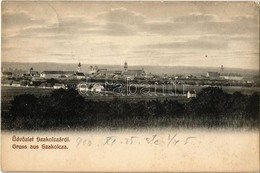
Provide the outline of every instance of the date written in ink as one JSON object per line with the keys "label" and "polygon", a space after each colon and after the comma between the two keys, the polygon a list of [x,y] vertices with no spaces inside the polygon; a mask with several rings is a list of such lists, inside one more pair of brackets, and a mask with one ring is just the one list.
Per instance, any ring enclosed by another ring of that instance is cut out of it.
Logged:
{"label": "date written in ink", "polygon": [[82,147],[101,146],[106,146],[131,145],[150,145],[167,147],[178,146],[183,145],[183,146],[191,144],[195,142],[196,142],[197,137],[195,136],[181,136],[176,133],[176,134],[161,135],[155,134],[144,136],[133,135],[131,136],[121,136],[123,135],[117,136],[112,136],[114,135],[109,136],[101,137],[103,138],[98,137],[96,138],[92,136],[90,137],[78,137],[76,140],[76,148]]}

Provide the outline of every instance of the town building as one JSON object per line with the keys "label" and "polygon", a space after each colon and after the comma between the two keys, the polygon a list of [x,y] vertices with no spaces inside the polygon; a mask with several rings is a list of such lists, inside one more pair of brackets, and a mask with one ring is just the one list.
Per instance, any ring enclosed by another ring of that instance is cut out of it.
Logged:
{"label": "town building", "polygon": [[3,80],[2,82],[1,80],[1,85],[4,86],[10,86],[12,82],[11,80]]}
{"label": "town building", "polygon": [[207,72],[206,77],[213,79],[216,79],[220,77],[220,73],[216,72]]}
{"label": "town building", "polygon": [[20,81],[12,81],[11,86],[18,87],[20,87],[21,86]]}
{"label": "town building", "polygon": [[96,67],[90,66],[90,69],[89,74],[92,75],[97,73],[98,69],[98,68],[99,67],[95,66]]}
{"label": "town building", "polygon": [[106,73],[107,76],[112,77],[115,75],[115,71],[109,71],[109,69]]}
{"label": "town building", "polygon": [[95,84],[91,87],[91,91],[94,92],[98,92],[105,91],[105,89],[103,85],[98,84]]}
{"label": "town building", "polygon": [[143,69],[128,69],[128,64],[125,60],[124,66],[124,70],[110,70],[103,68],[105,69],[98,69],[97,65],[96,67],[90,66],[90,69],[89,74],[95,75],[100,77],[104,77],[119,78],[123,76],[128,77],[144,77],[146,74]]}
{"label": "town building", "polygon": [[4,78],[12,78],[13,74],[12,72],[5,71],[1,73],[1,77]]}
{"label": "town building", "polygon": [[45,83],[42,83],[37,87],[42,88],[46,88],[46,84],[48,83],[43,82]]}
{"label": "town building", "polygon": [[122,71],[118,70],[116,70],[115,73],[115,75],[122,75]]}
{"label": "town building", "polygon": [[86,77],[84,73],[80,72],[77,72],[74,74],[76,79],[80,80],[81,79],[86,79]]}
{"label": "town building", "polygon": [[64,83],[66,88],[69,89],[76,89],[78,84],[80,83],[77,81],[65,81],[62,83]]}
{"label": "town building", "polygon": [[243,80],[243,76],[239,75],[241,74],[233,73],[229,73],[231,74],[224,74],[220,75],[220,78],[228,80]]}
{"label": "town building", "polygon": [[32,67],[31,67],[28,73],[30,75],[28,76],[35,77],[39,77],[40,75],[38,71],[34,71]]}
{"label": "town building", "polygon": [[40,75],[38,71],[30,71],[30,74],[29,75],[33,77],[39,77]]}
{"label": "town building", "polygon": [[124,73],[125,76],[130,77],[144,77],[146,74],[143,69],[141,70],[128,70],[125,72]]}
{"label": "town building", "polygon": [[76,88],[77,88],[78,91],[85,92],[100,92],[105,91],[105,89],[103,85],[98,83],[88,83],[86,84],[78,84]]}
{"label": "town building", "polygon": [[100,76],[106,76],[108,70],[106,69],[98,69],[97,73],[99,77]]}
{"label": "town building", "polygon": [[126,61],[124,64],[124,71],[123,75],[127,77],[144,77],[146,74],[143,69],[128,69],[128,65]]}
{"label": "town building", "polygon": [[65,85],[60,83],[55,83],[57,84],[54,84],[53,88],[56,89],[66,89]]}
{"label": "town building", "polygon": [[195,98],[196,96],[196,91],[194,90],[192,91],[187,91],[187,98]]}

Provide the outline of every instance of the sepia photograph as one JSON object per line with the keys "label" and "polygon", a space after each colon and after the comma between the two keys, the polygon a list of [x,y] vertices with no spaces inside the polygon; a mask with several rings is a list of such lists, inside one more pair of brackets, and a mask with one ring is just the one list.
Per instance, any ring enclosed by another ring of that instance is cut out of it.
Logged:
{"label": "sepia photograph", "polygon": [[[259,2],[180,2],[168,1],[164,2],[148,1],[135,2],[127,1],[104,2],[82,1],[2,1],[1,90],[1,136],[2,158],[1,165],[3,171],[81,171],[114,172],[253,172],[259,172],[260,77],[259,32]],[[29,155],[28,161],[24,159],[24,155]]]}

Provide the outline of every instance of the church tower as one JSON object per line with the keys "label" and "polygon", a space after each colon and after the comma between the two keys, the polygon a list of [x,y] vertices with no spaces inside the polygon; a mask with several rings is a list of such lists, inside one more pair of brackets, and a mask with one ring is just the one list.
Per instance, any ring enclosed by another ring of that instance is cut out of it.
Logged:
{"label": "church tower", "polygon": [[127,72],[128,68],[128,65],[126,61],[125,60],[124,67],[124,72]]}
{"label": "church tower", "polygon": [[81,72],[81,63],[79,61],[78,68],[78,72]]}

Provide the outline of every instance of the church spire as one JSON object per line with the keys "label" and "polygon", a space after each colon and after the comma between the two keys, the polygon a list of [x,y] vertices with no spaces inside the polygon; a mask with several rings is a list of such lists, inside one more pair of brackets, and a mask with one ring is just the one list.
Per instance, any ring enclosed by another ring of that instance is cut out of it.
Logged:
{"label": "church spire", "polygon": [[128,68],[128,65],[126,61],[125,60],[124,67],[125,72],[127,72]]}
{"label": "church spire", "polygon": [[78,68],[78,72],[81,72],[81,63],[79,61]]}

